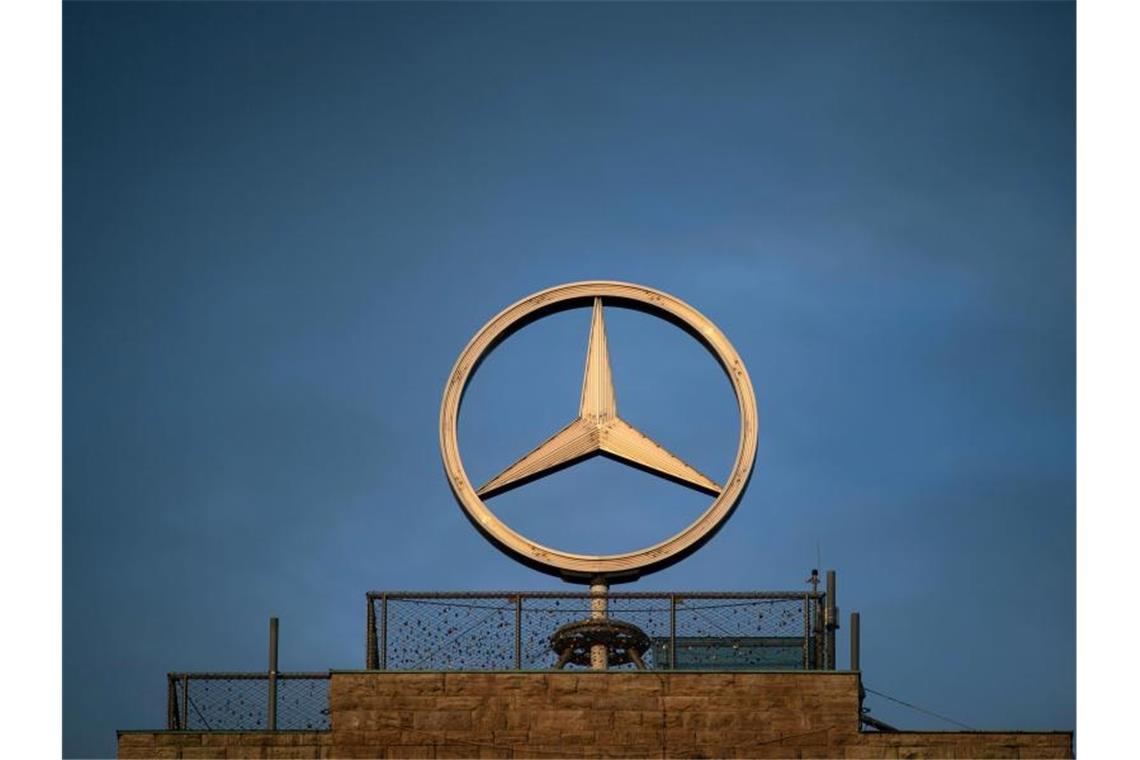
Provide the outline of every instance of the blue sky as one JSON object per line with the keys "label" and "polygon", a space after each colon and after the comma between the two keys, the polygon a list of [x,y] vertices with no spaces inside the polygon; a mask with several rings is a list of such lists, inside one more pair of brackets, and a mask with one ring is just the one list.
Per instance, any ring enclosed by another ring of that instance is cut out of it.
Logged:
{"label": "blue sky", "polygon": [[[627,279],[674,293],[716,321],[744,358],[757,390],[762,432],[753,482],[726,528],[693,558],[631,586],[643,590],[799,588],[816,559],[840,572],[840,606],[862,612],[865,683],[978,728],[1071,729],[1075,721],[1075,580],[1074,5],[1064,3],[828,4],[65,4],[64,19],[64,752],[70,756],[113,754],[115,729],[158,727],[165,721],[164,673],[174,670],[262,669],[267,616],[280,615],[284,669],[360,667],[366,589],[564,588],[497,553],[460,516],[440,467],[435,421],[445,378],[464,343],[497,310],[532,291],[575,279]],[[489,477],[569,419],[576,407],[590,313],[581,309],[532,325],[501,346],[477,373],[465,403],[460,439],[472,477]],[[614,308],[606,317],[622,414],[713,477],[730,465],[735,423],[728,385],[706,352],[667,324]],[[512,524],[568,550],[615,551],[659,538],[694,517],[704,498],[606,460],[592,460],[492,502]],[[907,728],[948,726],[871,696],[873,714]]]}

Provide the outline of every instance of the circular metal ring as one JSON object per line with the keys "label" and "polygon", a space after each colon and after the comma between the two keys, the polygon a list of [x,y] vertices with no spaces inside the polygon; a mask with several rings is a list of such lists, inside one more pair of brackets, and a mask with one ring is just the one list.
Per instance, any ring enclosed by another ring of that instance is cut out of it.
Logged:
{"label": "circular metal ring", "polygon": [[[499,548],[526,565],[576,582],[601,578],[611,581],[629,580],[675,563],[705,543],[732,513],[750,478],[758,442],[757,406],[751,381],[740,357],[722,332],[695,308],[666,293],[645,286],[615,281],[587,281],[560,285],[535,293],[504,309],[481,328],[462,351],[447,381],[440,412],[440,444],[445,472],[456,497],[467,516],[480,531]],[[502,522],[477,494],[464,469],[458,446],[458,418],[464,391],[478,364],[492,348],[520,327],[547,314],[597,298],[632,306],[678,325],[702,342],[716,358],[733,386],[738,406],[740,422],[739,440],[734,463],[720,494],[694,522],[670,538],[648,547],[624,553],[604,555],[575,554],[548,547],[524,537]]]}

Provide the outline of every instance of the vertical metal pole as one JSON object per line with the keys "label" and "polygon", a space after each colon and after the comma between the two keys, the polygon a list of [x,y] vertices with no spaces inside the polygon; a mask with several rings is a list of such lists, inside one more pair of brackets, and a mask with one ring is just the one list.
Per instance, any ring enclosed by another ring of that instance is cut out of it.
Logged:
{"label": "vertical metal pole", "polygon": [[378,659],[376,625],[375,604],[372,595],[368,594],[366,597],[367,606],[366,615],[366,669],[375,671],[378,667]]}
{"label": "vertical metal pole", "polygon": [[388,650],[387,641],[388,619],[388,596],[385,592],[381,599],[381,630],[380,653],[380,669],[387,670],[387,656]]}
{"label": "vertical metal pole", "polygon": [[[608,595],[608,581],[603,577],[598,577],[593,580],[590,587],[590,599],[591,619],[599,620],[606,618]],[[597,670],[605,670],[608,666],[608,646],[604,644],[593,644],[591,648],[591,668]]]}
{"label": "vertical metal pole", "polygon": [[811,669],[810,655],[811,643],[811,613],[810,598],[806,593],[803,602],[803,667],[805,671]]}
{"label": "vertical metal pole", "polygon": [[168,689],[167,730],[176,730],[179,728],[178,723],[179,716],[176,677],[174,673],[168,673]]}
{"label": "vertical metal pole", "polygon": [[675,594],[670,594],[670,626],[669,649],[669,668],[673,670],[677,669],[676,658],[676,624],[677,598]]}
{"label": "vertical metal pole", "polygon": [[189,685],[189,674],[182,674],[182,694],[181,713],[180,730],[188,730],[188,707],[189,697],[188,693]]}
{"label": "vertical metal pole", "polygon": [[835,631],[839,628],[838,619],[839,609],[837,604],[836,587],[836,574],[834,570],[828,570],[826,578],[827,590],[827,601],[825,617],[826,641],[826,661],[828,670],[836,670],[836,650]]}
{"label": "vertical metal pole", "polygon": [[826,668],[825,657],[824,610],[824,596],[817,594],[813,599],[813,669],[822,670]]}
{"label": "vertical metal pole", "polygon": [[515,596],[515,624],[514,628],[515,640],[515,670],[522,670],[522,641],[521,636],[522,614],[522,595],[520,594]]}
{"label": "vertical metal pole", "polygon": [[270,617],[269,624],[269,657],[268,690],[267,725],[268,730],[273,731],[277,730],[277,691],[278,657],[278,617]]}
{"label": "vertical metal pole", "polygon": [[811,595],[812,619],[810,623],[811,629],[811,639],[810,668],[818,670],[824,668],[823,625],[822,621],[823,615],[823,609],[820,595],[818,591],[819,581],[819,568],[813,568],[808,579],[812,587]]}

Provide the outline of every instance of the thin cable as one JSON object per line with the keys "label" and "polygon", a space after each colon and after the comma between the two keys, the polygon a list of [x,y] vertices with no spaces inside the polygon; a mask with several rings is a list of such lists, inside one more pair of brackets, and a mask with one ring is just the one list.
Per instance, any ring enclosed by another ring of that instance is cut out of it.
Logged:
{"label": "thin cable", "polygon": [[970,726],[950,718],[917,706],[864,686],[866,692],[871,693],[915,710],[922,713],[932,716],[971,731],[978,730]]}

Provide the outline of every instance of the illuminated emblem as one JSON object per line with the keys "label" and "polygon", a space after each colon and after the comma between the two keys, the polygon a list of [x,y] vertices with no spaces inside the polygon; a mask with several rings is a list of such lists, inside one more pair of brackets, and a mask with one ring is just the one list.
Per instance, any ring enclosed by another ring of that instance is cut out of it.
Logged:
{"label": "illuminated emblem", "polygon": [[[461,353],[445,388],[440,417],[440,441],[445,471],[458,501],[475,525],[502,550],[529,565],[574,581],[628,580],[672,564],[698,548],[721,526],[735,507],[748,482],[755,456],[758,436],[756,402],[749,376],[738,354],[718,328],[695,309],[671,295],[646,287],[622,282],[592,281],[559,285],[528,297],[500,312],[478,332]],[[740,416],[739,443],[731,471],[723,485],[698,471],[620,416],[611,372],[603,310],[608,302],[628,305],[666,319],[686,329],[709,349],[726,373],[735,392]],[[519,327],[552,312],[580,305],[592,306],[593,313],[578,415],[563,428],[477,489],[468,479],[459,453],[457,423],[463,394],[471,375],[485,354]],[[575,554],[542,545],[510,529],[486,505],[483,500],[599,453],[715,496],[711,505],[688,527],[664,541],[636,551],[606,555]]]}

